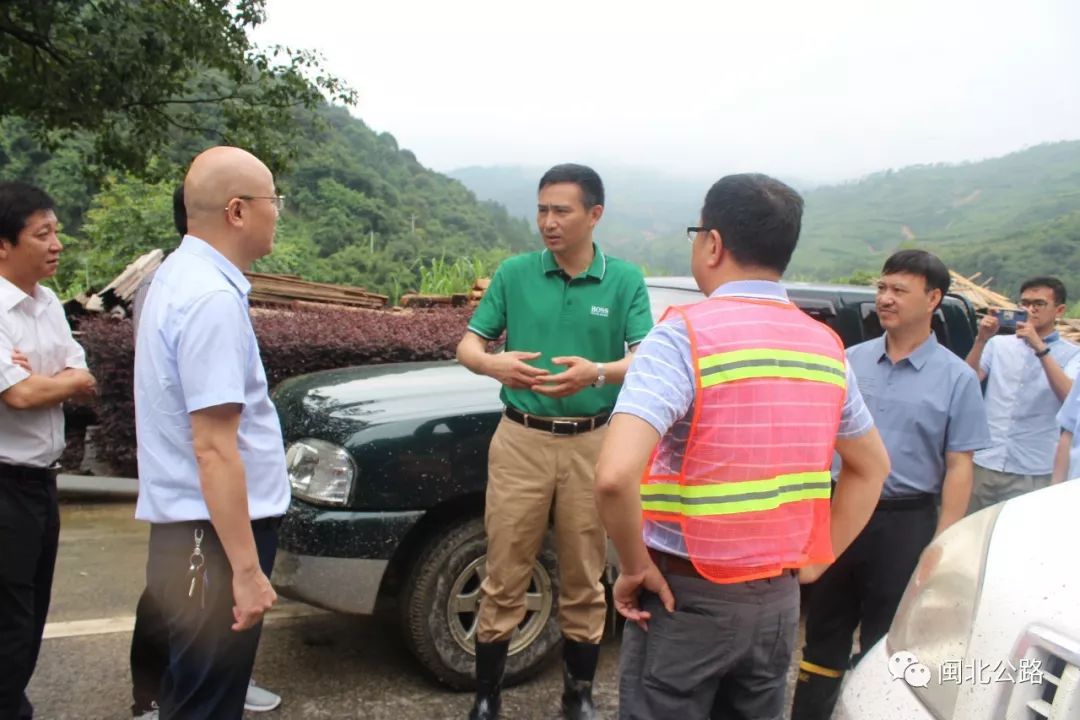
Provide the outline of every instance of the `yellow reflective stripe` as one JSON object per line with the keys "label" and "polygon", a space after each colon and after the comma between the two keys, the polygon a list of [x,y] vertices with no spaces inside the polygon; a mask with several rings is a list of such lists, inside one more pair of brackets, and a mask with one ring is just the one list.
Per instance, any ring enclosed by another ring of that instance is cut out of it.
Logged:
{"label": "yellow reflective stripe", "polygon": [[829,668],[805,661],[800,661],[799,668],[803,671],[822,676],[832,678],[838,678],[842,677],[843,673],[842,671]]}
{"label": "yellow reflective stripe", "polygon": [[766,360],[770,359],[796,361],[827,366],[845,372],[845,366],[843,362],[831,357],[815,353],[808,353],[783,349],[767,348],[751,348],[700,357],[698,362],[699,368],[704,370],[717,365],[754,360]]}
{"label": "yellow reflective stripe", "polygon": [[766,479],[696,485],[684,485],[677,483],[648,483],[641,486],[641,495],[675,495],[689,499],[714,498],[777,490],[782,487],[800,483],[831,481],[830,471],[826,470],[785,474]]}
{"label": "yellow reflective stripe", "polygon": [[781,505],[802,500],[827,499],[831,496],[831,479],[828,471],[783,475],[769,479],[730,483],[719,483],[695,486],[685,486],[673,483],[646,484],[641,486],[642,506],[644,510],[677,514],[689,517],[735,514],[775,509]]}
{"label": "yellow reflective stripe", "polygon": [[794,367],[781,367],[773,365],[761,365],[763,366],[742,367],[731,370],[724,370],[701,376],[702,387],[705,388],[728,382],[756,378],[774,378],[797,379],[832,384],[846,389],[846,377],[816,370]]}

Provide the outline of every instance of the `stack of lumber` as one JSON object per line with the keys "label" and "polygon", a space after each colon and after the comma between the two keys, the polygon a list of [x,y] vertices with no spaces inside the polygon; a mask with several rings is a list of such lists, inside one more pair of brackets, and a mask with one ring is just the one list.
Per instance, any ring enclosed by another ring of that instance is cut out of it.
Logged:
{"label": "stack of lumber", "polygon": [[490,278],[481,278],[476,280],[473,287],[468,294],[468,297],[470,305],[477,305],[490,285]]}
{"label": "stack of lumber", "polygon": [[1076,319],[1062,319],[1057,322],[1056,328],[1062,337],[1075,343],[1080,344],[1080,320]]}
{"label": "stack of lumber", "polygon": [[290,304],[297,301],[332,304],[377,309],[387,307],[389,297],[368,292],[362,288],[306,281],[294,276],[248,272],[244,274],[251,283],[252,287],[249,298],[252,303],[275,304]]}
{"label": "stack of lumber", "polygon": [[401,296],[399,302],[402,307],[409,308],[426,308],[442,306],[447,306],[458,307],[466,305],[468,301],[468,295],[461,293],[449,295],[440,295],[413,293],[406,293]]}
{"label": "stack of lumber", "polygon": [[475,306],[479,303],[491,282],[489,278],[481,278],[476,280],[473,286],[468,293],[457,293],[449,295],[443,295],[412,293],[403,294],[400,299],[400,306],[408,308],[417,308],[443,306],[451,306],[456,307],[466,305]]}
{"label": "stack of lumber", "polygon": [[136,290],[145,277],[155,271],[161,264],[165,256],[163,250],[155,249],[141,256],[129,265],[111,282],[99,292],[92,295],[81,303],[85,311],[94,313],[107,312],[118,306],[128,307],[134,297]]}
{"label": "stack of lumber", "polygon": [[989,289],[990,278],[980,284],[976,282],[982,273],[976,273],[968,278],[950,269],[952,282],[950,292],[963,296],[971,302],[977,312],[983,313],[990,308],[1007,308],[1014,309],[1018,306],[1007,297]]}

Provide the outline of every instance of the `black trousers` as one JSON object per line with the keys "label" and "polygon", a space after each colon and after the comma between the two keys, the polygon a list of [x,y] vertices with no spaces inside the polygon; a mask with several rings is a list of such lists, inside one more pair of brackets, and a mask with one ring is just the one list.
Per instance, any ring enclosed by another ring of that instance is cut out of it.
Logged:
{"label": "black trousers", "polygon": [[[812,587],[806,623],[806,641],[802,660],[829,669],[843,671],[852,666],[886,634],[910,578],[917,566],[921,553],[932,539],[937,524],[937,514],[934,495],[896,501],[882,500],[864,529],[850,546]],[[852,640],[856,626],[860,626],[860,655],[852,659]]]}
{"label": "black trousers", "polygon": [[[233,595],[231,566],[209,521],[152,525],[147,570],[147,599],[160,611],[167,633],[168,658],[159,693],[160,717],[164,720],[228,720],[242,718],[244,702],[261,631],[261,624],[243,632],[233,632]],[[251,522],[261,568],[269,577],[276,552],[278,517]],[[190,597],[191,577],[189,570],[196,529],[203,532],[201,547],[205,560],[205,578]]]}
{"label": "black trousers", "polygon": [[32,717],[32,709],[24,694],[35,667],[50,603],[60,527],[55,474],[44,470],[36,471],[37,477],[0,467],[0,720]]}
{"label": "black trousers", "polygon": [[141,715],[151,710],[159,697],[162,679],[168,664],[168,629],[161,611],[147,587],[143,592],[136,607],[135,622],[130,651],[133,702],[132,709],[133,716]]}

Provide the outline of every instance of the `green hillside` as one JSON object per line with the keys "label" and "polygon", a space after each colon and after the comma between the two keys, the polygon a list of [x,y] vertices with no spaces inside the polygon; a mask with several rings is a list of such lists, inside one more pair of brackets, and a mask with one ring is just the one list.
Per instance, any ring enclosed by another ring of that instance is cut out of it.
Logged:
{"label": "green hillside", "polygon": [[[921,247],[940,253],[949,264],[967,275],[979,272],[1004,292],[1012,292],[1021,280],[1034,274],[1057,273],[1080,295],[1080,142],[1062,142],[1038,146],[999,158],[957,165],[918,166],[874,174],[858,181],[807,190],[803,234],[788,275],[804,279],[830,280],[860,271],[877,271],[889,253],[901,247]],[[607,208],[596,236],[611,250],[656,272],[686,273],[688,252],[681,230],[695,220],[709,180],[672,179],[650,172],[600,169],[608,189]],[[504,203],[512,212],[529,218],[540,168],[466,168],[451,173],[481,196]]]}
{"label": "green hillside", "polygon": [[952,266],[966,275],[980,271],[983,278],[994,278],[994,286],[1008,293],[1024,278],[1035,274],[1056,273],[1080,291],[1080,141],[1042,145],[995,159],[959,165],[918,166],[876,174],[856,182],[816,189],[806,194],[807,209],[802,240],[791,271],[818,278],[842,276],[857,270],[876,270],[888,253],[900,247],[922,247],[939,253]]}
{"label": "green hillside", "polygon": [[[530,223],[510,216],[500,205],[478,199],[459,182],[425,168],[410,151],[401,149],[390,133],[377,134],[342,108],[323,107],[317,111],[321,124],[311,112],[300,117],[303,130],[296,142],[296,158],[289,172],[277,176],[278,190],[288,196],[273,255],[259,263],[256,270],[293,273],[312,280],[353,284],[394,296],[410,288],[420,288],[422,271],[445,260],[468,258],[487,271],[502,257],[532,246]],[[64,229],[66,249],[56,283],[62,295],[72,295],[88,287],[101,288],[137,255],[155,247],[172,247],[177,240],[171,221],[171,193],[193,154],[208,144],[203,138],[179,136],[156,163],[157,182],[120,175],[107,175],[99,182],[84,172],[90,145],[74,136],[49,153],[38,146],[22,119],[8,118],[0,122],[0,179],[24,179],[45,187],[57,200]]]}

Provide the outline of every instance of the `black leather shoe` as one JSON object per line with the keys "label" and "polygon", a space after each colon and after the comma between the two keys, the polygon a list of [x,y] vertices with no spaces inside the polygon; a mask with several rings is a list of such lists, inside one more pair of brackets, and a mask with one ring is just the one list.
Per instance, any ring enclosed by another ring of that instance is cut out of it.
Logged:
{"label": "black leather shoe", "polygon": [[509,640],[490,643],[476,642],[476,667],[477,687],[474,705],[468,716],[469,720],[496,720],[499,716],[501,701],[500,696]]}
{"label": "black leather shoe", "polygon": [[599,644],[585,643],[564,639],[564,689],[561,702],[563,716],[569,720],[595,720],[597,716],[592,698],[592,688],[599,655]]}

